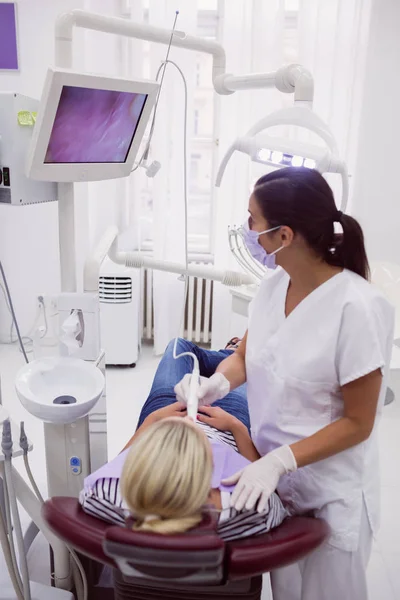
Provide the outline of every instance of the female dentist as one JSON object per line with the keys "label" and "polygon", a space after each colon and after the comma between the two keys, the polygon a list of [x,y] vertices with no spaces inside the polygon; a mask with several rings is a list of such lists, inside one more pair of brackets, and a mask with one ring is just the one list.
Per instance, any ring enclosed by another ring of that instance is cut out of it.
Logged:
{"label": "female dentist", "polygon": [[[224,483],[237,483],[232,501],[236,509],[257,507],[261,512],[275,488],[292,514],[311,513],[329,522],[331,535],[327,543],[297,564],[272,572],[271,577],[274,600],[367,600],[366,568],[379,518],[379,467],[377,447],[377,421],[382,409],[393,340],[394,310],[379,292],[368,283],[369,269],[361,228],[355,219],[338,211],[329,185],[317,171],[303,168],[286,168],[260,177],[249,200],[249,220],[244,227],[246,240],[250,250],[269,267],[282,267],[264,279],[250,309],[248,331],[236,352],[221,363],[213,376],[200,382],[199,404],[211,404],[246,381],[253,442],[261,457]],[[179,400],[187,400],[190,376],[186,375],[175,390]],[[339,222],[344,233],[334,234],[334,222]]]}

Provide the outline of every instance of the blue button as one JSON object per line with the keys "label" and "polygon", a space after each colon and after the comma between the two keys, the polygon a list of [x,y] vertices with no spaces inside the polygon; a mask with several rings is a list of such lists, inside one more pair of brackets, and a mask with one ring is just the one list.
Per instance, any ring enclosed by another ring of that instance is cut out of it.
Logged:
{"label": "blue button", "polygon": [[79,473],[79,469],[75,467],[76,468],[74,468],[71,470],[75,473]]}
{"label": "blue button", "polygon": [[77,457],[72,457],[70,460],[70,465],[73,466],[79,466],[80,464],[80,459]]}

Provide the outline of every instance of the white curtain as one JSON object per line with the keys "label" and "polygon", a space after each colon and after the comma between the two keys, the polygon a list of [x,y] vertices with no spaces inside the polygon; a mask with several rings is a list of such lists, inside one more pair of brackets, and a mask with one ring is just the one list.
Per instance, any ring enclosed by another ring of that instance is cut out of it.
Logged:
{"label": "white curtain", "polygon": [[[359,125],[365,69],[366,50],[368,40],[371,0],[300,0],[298,29],[299,41],[299,62],[311,70],[315,81],[314,111],[329,125],[337,141],[341,157],[346,161],[351,177],[355,166],[358,144]],[[340,193],[340,188],[332,176],[330,182],[336,193]],[[348,210],[351,210],[351,195]]]}
{"label": "white curtain", "polygon": [[[359,133],[359,120],[365,71],[365,61],[368,38],[371,0],[299,0],[298,11],[297,31],[291,34],[298,47],[293,47],[292,54],[295,61],[309,68],[314,76],[315,84],[314,110],[330,127],[337,141],[341,156],[347,163],[351,176],[356,161]],[[228,72],[266,71],[275,69],[282,65],[285,35],[285,2],[277,0],[266,2],[262,0],[230,0],[225,5],[224,25],[221,40],[227,52]],[[246,155],[238,155],[230,161],[218,198],[216,224],[216,261],[219,267],[236,267],[229,253],[225,231],[228,224],[244,216],[251,184],[264,168],[250,163]],[[232,97],[220,99],[224,107],[221,122],[220,151],[223,153],[231,141],[246,131],[247,127],[261,117],[283,106],[293,104],[292,95],[283,95],[274,89],[266,91],[238,92]],[[213,317],[213,347],[220,347],[235,332],[230,329],[227,307],[232,306],[229,291],[220,286],[216,286]],[[338,176],[330,176],[329,181],[336,195],[342,193]],[[306,133],[287,128],[285,135],[309,138]],[[351,210],[351,193],[349,206]]]}
{"label": "white curtain", "polygon": [[[172,65],[168,65],[165,75],[157,113],[157,121],[152,143],[153,151],[153,158],[162,163],[162,167],[153,182],[153,241],[155,258],[184,263],[184,182],[183,177],[184,155],[183,149],[184,137],[184,88],[180,75]],[[163,353],[168,342],[180,332],[181,317],[184,306],[184,285],[175,274],[153,271],[154,313],[154,347],[156,355]],[[172,27],[175,11],[180,10],[176,29],[192,34],[196,34],[197,17],[197,1],[188,2],[183,0],[149,0],[149,23],[155,26]],[[169,58],[177,63],[185,75],[188,92],[188,120],[187,143],[188,163],[190,159],[190,141],[193,123],[191,118],[195,78],[195,53],[171,47]],[[155,74],[166,55],[167,47],[159,44],[150,45],[151,73]]]}
{"label": "white curtain", "polygon": [[[240,74],[272,71],[282,65],[283,45],[284,0],[270,0],[266,2],[262,0],[230,0],[225,2],[225,9],[221,22],[220,41],[227,54],[227,73]],[[216,196],[214,241],[215,253],[215,265],[219,268],[239,269],[229,250],[227,233],[228,225],[235,223],[240,224],[246,217],[251,184],[254,178],[261,174],[251,165],[247,155],[235,153],[226,170],[222,184]],[[241,91],[229,96],[220,97],[218,159],[218,164],[229,146],[237,137],[245,134],[249,127],[262,117],[282,106],[283,98],[276,90]],[[217,283],[214,288],[212,346],[216,348],[223,347],[230,336],[236,334],[231,329],[230,316],[231,296],[227,288]]]}

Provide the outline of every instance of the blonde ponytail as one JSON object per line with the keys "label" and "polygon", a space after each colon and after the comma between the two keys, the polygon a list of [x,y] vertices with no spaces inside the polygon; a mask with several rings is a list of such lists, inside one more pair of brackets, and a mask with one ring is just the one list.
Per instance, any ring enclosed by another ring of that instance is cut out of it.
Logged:
{"label": "blonde ponytail", "polygon": [[183,533],[199,524],[201,520],[202,507],[206,504],[211,487],[212,467],[212,455],[209,443],[203,431],[188,420],[181,418],[169,418],[154,424],[140,434],[133,444],[125,462],[121,480],[122,495],[135,519],[134,530],[147,531],[163,534]]}
{"label": "blonde ponytail", "polygon": [[161,519],[161,518],[146,520],[142,520],[138,519],[133,526],[133,530],[140,531],[150,532],[168,535],[182,533],[197,526],[202,521],[202,516],[200,512],[197,516],[182,518]]}

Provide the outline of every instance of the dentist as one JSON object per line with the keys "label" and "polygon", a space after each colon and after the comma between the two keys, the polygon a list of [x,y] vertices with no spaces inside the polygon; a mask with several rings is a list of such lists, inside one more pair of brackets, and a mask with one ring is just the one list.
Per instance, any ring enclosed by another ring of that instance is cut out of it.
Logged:
{"label": "dentist", "polygon": [[[281,267],[264,279],[250,308],[248,330],[239,348],[221,363],[211,378],[201,378],[198,404],[211,404],[246,381],[252,438],[260,458],[225,483],[236,485],[232,500],[236,509],[264,508],[270,495],[276,490],[292,515],[310,513],[329,522],[331,535],[327,543],[297,564],[277,570],[271,574],[274,600],[367,600],[366,568],[379,518],[379,470],[377,440],[377,425],[383,404],[393,339],[394,310],[380,293],[368,282],[369,270],[361,227],[355,219],[337,210],[332,191],[326,181],[317,171],[303,168],[285,168],[260,177],[249,200],[249,219],[244,228],[244,235],[251,253],[270,269]],[[187,400],[190,375],[186,375],[175,389],[178,400]],[[334,222],[338,222],[344,232],[335,235]]]}

